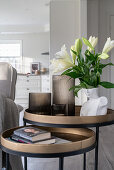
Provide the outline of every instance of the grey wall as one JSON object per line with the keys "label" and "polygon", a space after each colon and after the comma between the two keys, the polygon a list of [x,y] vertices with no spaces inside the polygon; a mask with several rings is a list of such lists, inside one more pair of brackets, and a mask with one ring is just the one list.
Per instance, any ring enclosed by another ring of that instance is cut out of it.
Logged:
{"label": "grey wall", "polygon": [[[97,48],[99,52],[101,52],[105,43],[107,38],[110,37],[113,39],[114,39],[114,32],[113,28],[114,28],[111,21],[111,17],[114,16],[114,0],[108,0],[110,1],[104,0],[88,0],[87,3],[87,30],[88,38],[90,35],[94,35],[98,37],[98,39],[99,39]],[[114,98],[113,96],[112,98],[112,93],[114,97],[114,90],[114,89],[109,89],[109,90],[102,87],[101,86],[99,93],[101,97],[103,95],[107,97],[109,102],[109,107],[114,108]],[[114,68],[111,69],[111,67],[108,67],[103,70],[102,80],[105,81],[109,81],[114,82],[113,73],[114,75]],[[107,60],[102,61],[103,63],[107,63],[111,61],[114,62],[113,57],[113,56]],[[111,57],[112,52],[114,55],[114,48],[110,54]]]}
{"label": "grey wall", "polygon": [[[75,39],[83,36],[86,37],[87,35],[87,1],[85,0],[61,0],[59,1],[52,1],[50,4],[50,59],[54,58],[55,57],[55,53],[61,50],[61,46],[65,44],[67,48],[67,50],[70,56],[70,47],[75,43]],[[76,96],[75,101],[76,105],[81,105],[84,101],[85,103],[86,98],[82,90],[79,93],[79,97],[77,98]],[[76,81],[76,85],[77,84],[80,82]],[[60,74],[59,72],[58,74]]]}
{"label": "grey wall", "polygon": [[49,57],[53,58],[56,52],[60,51],[61,47],[61,46],[65,44],[68,49],[69,50],[72,44],[73,45],[74,43],[76,38],[77,38],[81,35],[79,34],[80,30],[80,22],[79,24],[80,18],[80,11],[79,7],[80,3],[79,0],[72,0],[64,1],[66,0],[63,0],[59,1],[52,1],[50,4],[50,52],[51,56]]}

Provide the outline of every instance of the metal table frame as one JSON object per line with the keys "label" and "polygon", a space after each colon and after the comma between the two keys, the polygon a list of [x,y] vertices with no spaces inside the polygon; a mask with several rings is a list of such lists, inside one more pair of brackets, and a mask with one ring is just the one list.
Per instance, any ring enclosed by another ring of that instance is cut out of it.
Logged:
{"label": "metal table frame", "polygon": [[[36,153],[26,152],[22,152],[15,150],[11,150],[13,149],[8,148],[1,144],[1,148],[3,152],[4,151],[6,154],[6,170],[9,170],[10,166],[9,161],[9,154],[15,155],[24,156],[24,170],[27,170],[27,157],[42,158],[59,158],[59,170],[63,170],[64,168],[64,157],[74,156],[75,155],[84,154],[84,158],[85,160],[83,165],[83,169],[85,170],[86,168],[86,152],[88,152],[94,149],[96,144],[95,141],[92,145],[82,149],[70,151],[65,152],[47,153]],[[25,124],[26,126],[26,123]]]}
{"label": "metal table frame", "polygon": [[[49,127],[54,127],[69,128],[88,128],[95,127],[96,129],[96,139],[95,154],[95,163],[94,170],[98,170],[98,156],[99,146],[98,148],[99,142],[99,128],[103,126],[106,126],[114,124],[114,120],[100,123],[96,123],[84,124],[58,124],[44,123],[32,121],[27,119],[23,118],[24,124],[25,126],[27,122],[28,123],[35,125]],[[84,163],[83,170],[86,170],[86,153],[84,153],[84,157],[83,159]]]}

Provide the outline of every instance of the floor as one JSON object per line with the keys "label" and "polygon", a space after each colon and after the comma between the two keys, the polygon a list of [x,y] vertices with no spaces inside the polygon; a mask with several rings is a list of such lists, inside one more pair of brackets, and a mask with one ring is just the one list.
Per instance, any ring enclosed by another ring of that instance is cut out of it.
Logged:
{"label": "floor", "polygon": [[[28,170],[58,170],[59,168],[59,162],[58,158],[51,159],[47,158],[49,159],[43,158],[45,159],[39,158],[40,159],[36,158],[35,159],[33,158],[29,158],[28,161]],[[81,170],[83,169],[83,161],[81,156],[79,154],[78,156],[74,156],[65,158],[64,163],[64,170]],[[79,165],[81,165],[82,163],[82,166]]]}

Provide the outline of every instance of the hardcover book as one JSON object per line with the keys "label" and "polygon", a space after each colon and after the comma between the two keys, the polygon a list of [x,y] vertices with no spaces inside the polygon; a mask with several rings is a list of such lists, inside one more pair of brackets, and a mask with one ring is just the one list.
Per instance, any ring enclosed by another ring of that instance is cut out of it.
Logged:
{"label": "hardcover book", "polygon": [[24,128],[20,128],[14,131],[14,134],[21,137],[29,140],[33,142],[46,139],[51,138],[51,133],[34,127],[22,127]]}
{"label": "hardcover book", "polygon": [[21,143],[32,144],[52,144],[56,142],[55,138],[53,137],[42,140],[37,141],[33,142],[27,139],[21,137],[13,134],[10,138],[12,138],[10,139]]}

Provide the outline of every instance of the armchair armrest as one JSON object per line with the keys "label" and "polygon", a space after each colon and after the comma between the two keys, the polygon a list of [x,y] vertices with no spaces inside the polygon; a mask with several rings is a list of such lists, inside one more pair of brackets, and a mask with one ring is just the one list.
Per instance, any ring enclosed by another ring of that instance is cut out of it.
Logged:
{"label": "armchair armrest", "polygon": [[23,107],[21,105],[17,104],[17,106],[19,113],[23,110]]}

